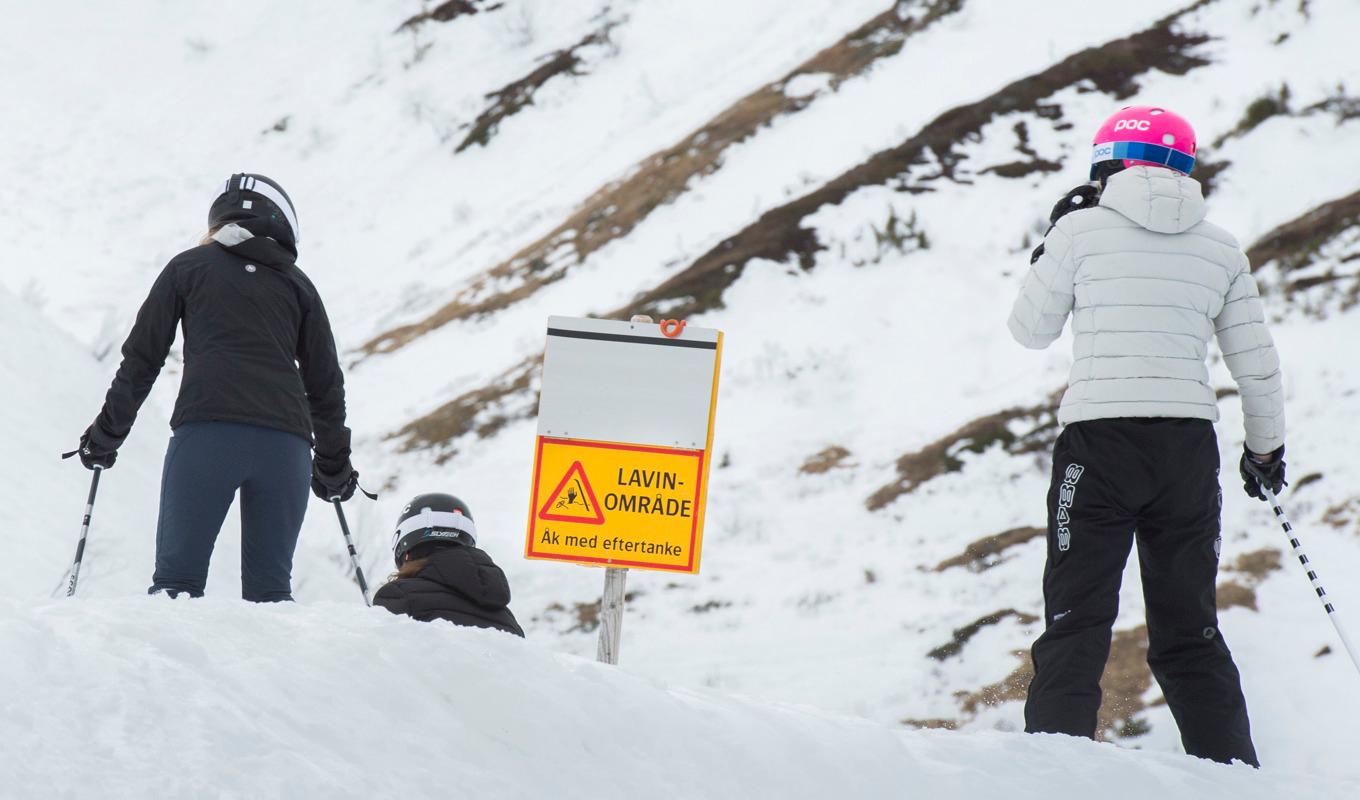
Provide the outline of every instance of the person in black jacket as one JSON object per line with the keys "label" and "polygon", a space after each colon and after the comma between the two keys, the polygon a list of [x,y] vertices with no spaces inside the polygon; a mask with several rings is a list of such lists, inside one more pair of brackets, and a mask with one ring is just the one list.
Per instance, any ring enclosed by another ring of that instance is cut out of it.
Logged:
{"label": "person in black jacket", "polygon": [[223,184],[209,210],[209,233],[201,245],[173,257],[155,282],[122,349],[122,361],[97,418],[81,437],[79,455],[86,468],[110,469],[164,363],[179,326],[183,331],[184,375],[171,421],[172,437],[164,463],[152,593],[203,595],[214,541],[238,489],[242,497],[242,598],[253,601],[291,600],[292,558],[307,505],[307,484],[323,500],[351,498],[359,477],[350,462],[350,431],[346,426],[344,383],[330,324],[317,289],[296,264],[299,229],[293,203],[279,185],[262,175],[235,174]]}
{"label": "person in black jacket", "polygon": [[404,508],[393,537],[394,558],[399,571],[374,595],[374,603],[396,614],[404,614],[423,621],[441,619],[465,626],[497,629],[523,638],[524,632],[508,607],[510,590],[504,573],[483,550],[476,547],[476,527],[469,509],[460,499],[447,494],[434,493],[417,496]]}

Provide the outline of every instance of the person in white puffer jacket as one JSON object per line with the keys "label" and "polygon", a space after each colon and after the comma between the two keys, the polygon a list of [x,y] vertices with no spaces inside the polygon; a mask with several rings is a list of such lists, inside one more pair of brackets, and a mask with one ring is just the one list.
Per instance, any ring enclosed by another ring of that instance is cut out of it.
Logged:
{"label": "person in white puffer jacket", "polygon": [[1105,122],[1094,140],[1091,183],[1072,190],[1052,211],[1052,228],[1036,251],[1008,323],[1014,339],[1028,348],[1044,348],[1058,339],[1070,315],[1074,337],[1074,361],[1058,417],[1064,428],[1055,445],[1052,481],[1048,499],[1048,556],[1043,583],[1046,629],[1031,649],[1035,670],[1025,709],[1026,731],[1095,737],[1101,695],[1099,683],[1108,655],[1124,564],[1134,543],[1138,544],[1149,636],[1148,660],[1192,756],[1258,765],[1237,668],[1218,628],[1215,592],[1221,538],[1217,399],[1206,366],[1210,341],[1216,338],[1242,397],[1246,435],[1241,471],[1247,493],[1264,500],[1259,479],[1278,492],[1284,483],[1284,416],[1280,366],[1246,256],[1232,236],[1207,220],[1200,184],[1192,178],[1196,140],[1189,122],[1162,107],[1138,106],[1123,109]]}

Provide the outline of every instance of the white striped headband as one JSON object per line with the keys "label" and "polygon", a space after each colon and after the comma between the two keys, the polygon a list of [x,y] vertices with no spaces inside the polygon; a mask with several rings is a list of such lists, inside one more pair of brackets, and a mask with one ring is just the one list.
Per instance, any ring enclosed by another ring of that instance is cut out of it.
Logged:
{"label": "white striped headband", "polygon": [[392,546],[394,550],[403,537],[411,533],[427,529],[440,530],[450,530],[466,534],[475,541],[477,533],[476,525],[472,519],[460,513],[433,510],[427,507],[417,514],[402,521],[393,535]]}
{"label": "white striped headband", "polygon": [[291,229],[295,243],[301,242],[299,225],[295,211],[291,203],[285,195],[273,185],[248,175],[241,175],[238,187],[232,187],[232,178],[225,180],[218,192],[218,197],[231,191],[235,188],[240,190],[253,192],[263,196],[275,204],[283,213]]}

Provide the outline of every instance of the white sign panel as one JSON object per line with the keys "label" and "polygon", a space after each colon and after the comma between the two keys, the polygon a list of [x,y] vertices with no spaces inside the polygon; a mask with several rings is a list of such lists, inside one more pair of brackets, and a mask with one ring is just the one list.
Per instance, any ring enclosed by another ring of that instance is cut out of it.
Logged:
{"label": "white sign panel", "polygon": [[675,338],[664,336],[657,324],[562,317],[549,317],[538,431],[539,436],[702,450],[707,448],[720,342],[720,331],[686,326]]}

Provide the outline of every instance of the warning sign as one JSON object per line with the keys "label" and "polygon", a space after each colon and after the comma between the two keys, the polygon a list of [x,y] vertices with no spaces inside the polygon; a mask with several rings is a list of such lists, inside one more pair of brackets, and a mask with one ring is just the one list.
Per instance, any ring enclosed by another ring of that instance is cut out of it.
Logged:
{"label": "warning sign", "polygon": [[581,461],[576,461],[572,465],[540,511],[539,518],[547,521],[574,522],[596,525],[605,522],[597,499]]}
{"label": "warning sign", "polygon": [[698,451],[540,438],[536,460],[532,507],[536,510],[526,551],[529,558],[691,573],[697,572],[703,518],[705,453]]}
{"label": "warning sign", "polygon": [[552,317],[548,324],[525,557],[581,564],[698,573],[722,341],[721,331],[675,325],[669,334],[656,324]]}

